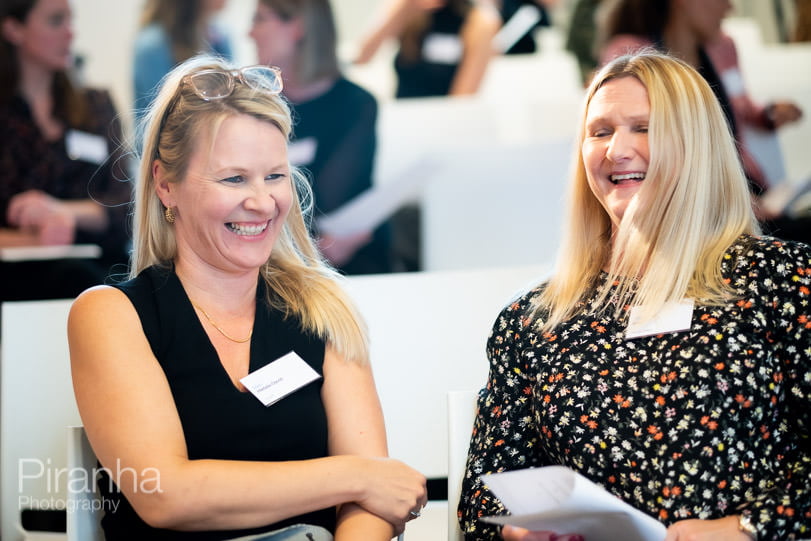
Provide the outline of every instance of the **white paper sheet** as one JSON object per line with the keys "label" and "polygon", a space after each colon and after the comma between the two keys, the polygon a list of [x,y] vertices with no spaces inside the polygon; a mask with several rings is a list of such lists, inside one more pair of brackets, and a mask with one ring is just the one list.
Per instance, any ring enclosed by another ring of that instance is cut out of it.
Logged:
{"label": "white paper sheet", "polygon": [[665,537],[665,526],[653,518],[629,505],[596,484],[574,471],[562,466],[551,466],[484,475],[481,479],[510,512],[511,516],[487,517],[481,519],[491,523],[516,525],[532,530],[580,534],[590,541],[662,541]]}
{"label": "white paper sheet", "polygon": [[527,4],[520,7],[502,27],[493,40],[494,49],[496,53],[503,54],[513,46],[519,39],[532,30],[535,25],[541,20],[541,13],[537,7]]}
{"label": "white paper sheet", "polygon": [[32,260],[44,260],[74,258],[78,258],[93,259],[101,256],[101,249],[99,246],[90,244],[75,244],[71,245],[39,246],[31,246],[9,247],[0,248],[0,261],[14,262]]}
{"label": "white paper sheet", "polygon": [[317,226],[320,232],[340,237],[363,232],[371,232],[405,203],[414,198],[425,181],[436,173],[435,160],[425,157],[408,167],[394,179],[381,185],[376,185],[329,214],[323,216],[317,220]]}

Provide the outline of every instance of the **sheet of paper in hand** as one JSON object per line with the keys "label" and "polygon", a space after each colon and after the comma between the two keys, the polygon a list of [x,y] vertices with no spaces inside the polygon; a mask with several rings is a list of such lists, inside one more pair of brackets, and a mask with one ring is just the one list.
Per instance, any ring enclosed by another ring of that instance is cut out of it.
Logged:
{"label": "sheet of paper in hand", "polygon": [[435,158],[422,157],[419,161],[407,167],[394,178],[383,184],[377,184],[330,213],[317,219],[317,225],[319,232],[339,237],[352,235],[362,232],[371,232],[409,200],[417,198],[423,185],[432,176],[425,171],[436,174],[437,167]]}
{"label": "sheet of paper in hand", "polygon": [[581,534],[589,541],[662,541],[665,537],[665,526],[653,518],[631,506],[575,471],[562,466],[550,466],[483,475],[482,480],[512,514],[507,516],[483,517],[486,522],[505,525],[509,524],[537,531],[553,531],[560,534],[569,533]]}

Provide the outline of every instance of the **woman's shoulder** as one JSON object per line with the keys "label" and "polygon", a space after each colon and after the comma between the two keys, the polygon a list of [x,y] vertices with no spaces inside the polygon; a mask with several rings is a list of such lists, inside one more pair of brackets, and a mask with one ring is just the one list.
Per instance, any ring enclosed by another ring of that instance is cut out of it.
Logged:
{"label": "woman's shoulder", "polygon": [[123,291],[116,287],[108,285],[99,285],[88,289],[81,293],[73,302],[69,314],[68,325],[71,335],[75,330],[80,332],[84,328],[108,328],[125,319],[127,315],[135,313],[133,305]]}
{"label": "woman's shoulder", "polygon": [[377,101],[375,97],[368,90],[347,78],[342,76],[336,82],[333,88],[350,100],[359,104],[376,107]]}
{"label": "woman's shoulder", "polygon": [[774,274],[787,276],[797,274],[804,276],[811,277],[811,247],[801,242],[786,240],[764,235],[760,236],[742,235],[729,249],[724,259],[735,259],[737,267],[751,270],[760,269]]}
{"label": "woman's shoulder", "polygon": [[523,316],[535,311],[538,305],[539,298],[547,286],[547,281],[529,284],[517,289],[502,308],[500,315],[511,317],[515,315]]}
{"label": "woman's shoulder", "polygon": [[172,50],[169,36],[163,27],[155,22],[141,28],[136,35],[133,46],[134,56],[133,70],[136,75],[146,72],[154,71],[163,75],[173,63]]}
{"label": "woman's shoulder", "polygon": [[169,37],[164,27],[157,23],[150,23],[140,28],[136,34],[134,44],[136,50],[148,50],[156,48],[162,48],[169,47]]}

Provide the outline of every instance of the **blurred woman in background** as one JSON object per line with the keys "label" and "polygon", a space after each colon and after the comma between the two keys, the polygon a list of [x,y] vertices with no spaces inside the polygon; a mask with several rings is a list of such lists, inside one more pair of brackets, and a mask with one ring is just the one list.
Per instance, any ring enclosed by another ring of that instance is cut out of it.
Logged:
{"label": "blurred woman in background", "polygon": [[491,5],[477,4],[469,0],[390,0],[383,15],[361,44],[356,63],[367,63],[386,40],[396,38],[400,44],[394,64],[398,79],[396,94],[397,98],[474,94],[480,86],[493,53],[492,42],[501,25],[500,14]]}
{"label": "blurred woman in background", "polygon": [[0,247],[55,245],[90,243],[100,245],[103,251],[101,259],[62,259],[1,264],[0,300],[73,297],[87,287],[102,282],[112,264],[126,261],[127,240],[125,226],[129,189],[120,155],[121,129],[112,99],[107,91],[78,87],[72,78],[73,59],[71,48],[73,41],[72,14],[69,0],[5,0],[0,6],[1,37],[0,42],[0,213]]}
{"label": "blurred woman in background", "polygon": [[212,18],[225,7],[226,0],[146,0],[141,17],[141,27],[136,37],[134,48],[133,75],[135,115],[140,119],[144,110],[156,93],[158,84],[162,78],[174,66],[201,52],[207,52],[219,55],[229,60],[233,59],[232,47],[229,37],[219,27],[212,23]]}
{"label": "blurred woman in background", "polygon": [[318,231],[317,218],[337,209],[371,187],[376,144],[377,103],[370,93],[345,78],[340,71],[336,51],[336,30],[332,10],[328,0],[259,0],[250,34],[255,41],[260,64],[280,66],[284,77],[284,95],[289,99],[294,110],[295,125],[290,148],[291,162],[309,171],[314,197],[315,211],[313,229],[322,252],[335,267],[347,274],[364,274],[388,272],[392,270],[389,225],[385,223],[374,231],[366,231],[346,236],[333,236]]}

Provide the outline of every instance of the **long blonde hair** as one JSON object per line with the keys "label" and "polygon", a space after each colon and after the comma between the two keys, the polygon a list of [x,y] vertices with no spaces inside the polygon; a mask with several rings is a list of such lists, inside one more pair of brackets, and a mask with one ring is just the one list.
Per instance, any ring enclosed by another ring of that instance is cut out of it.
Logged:
{"label": "long blonde hair", "polygon": [[[717,99],[703,77],[684,61],[659,53],[647,51],[614,60],[597,73],[587,91],[573,161],[564,238],[554,274],[544,290],[536,299],[536,309],[548,310],[548,316],[540,325],[547,332],[586,308],[578,303],[599,284],[600,271],[607,268],[608,275],[594,305],[605,311],[613,304],[613,317],[623,318],[624,307],[632,304],[644,307],[643,315],[649,317],[658,312],[665,303],[689,297],[705,304],[718,304],[732,297],[732,291],[719,272],[726,250],[743,234],[760,234],[752,209],[748,187],[731,133]],[[622,77],[634,77],[646,87],[650,104],[649,139],[650,158],[646,179],[629,205],[613,238],[610,217],[590,189],[581,151],[585,135],[585,119],[591,99],[604,84]],[[607,302],[615,293],[617,304]],[[619,285],[612,293],[611,284]]]}
{"label": "long blonde hair", "polygon": [[[292,124],[290,109],[282,96],[256,91],[244,84],[236,84],[231,95],[225,98],[207,101],[200,99],[184,81],[188,75],[207,69],[232,70],[225,60],[207,55],[198,55],[179,65],[168,74],[158,95],[143,119],[144,143],[134,197],[134,233],[130,273],[133,278],[146,268],[155,265],[170,266],[178,253],[173,228],[164,218],[164,208],[156,192],[152,165],[155,159],[160,160],[170,181],[182,182],[186,174],[190,157],[204,130],[215,128],[227,117],[244,114],[274,125],[289,139]],[[312,204],[312,195],[306,178],[295,168],[291,167],[294,201],[281,233],[274,246],[269,260],[262,266],[260,273],[267,285],[269,303],[274,307],[300,318],[303,328],[330,342],[345,358],[359,362],[368,362],[368,350],[366,330],[359,313],[340,287],[341,277],[324,262],[309,235],[306,223]]]}

